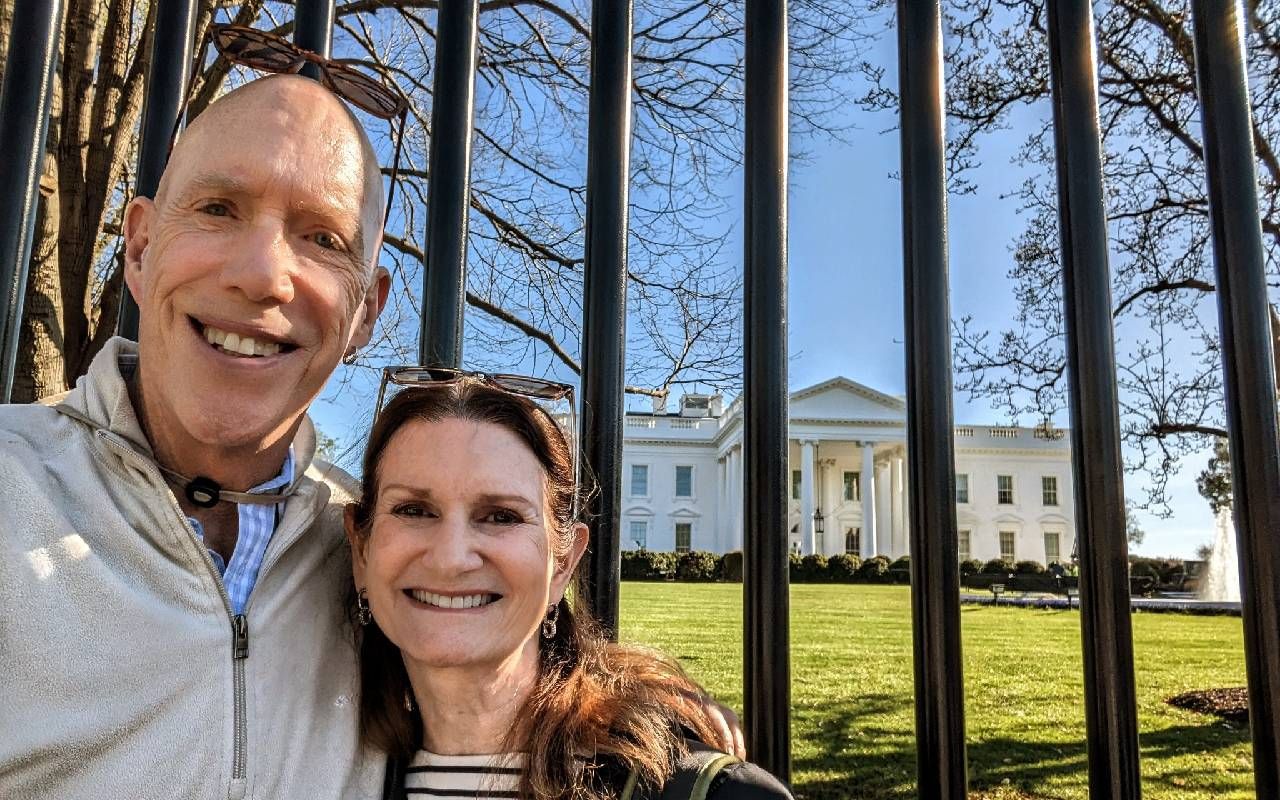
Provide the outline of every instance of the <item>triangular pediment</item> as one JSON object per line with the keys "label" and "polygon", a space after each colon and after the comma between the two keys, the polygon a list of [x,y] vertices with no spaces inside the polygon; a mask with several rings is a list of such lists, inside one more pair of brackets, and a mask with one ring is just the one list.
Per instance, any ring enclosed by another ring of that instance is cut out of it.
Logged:
{"label": "triangular pediment", "polygon": [[905,402],[898,398],[878,391],[844,377],[838,377],[792,393],[790,399],[790,415],[792,419],[841,420],[857,421],[866,420],[895,420],[900,421],[905,419]]}

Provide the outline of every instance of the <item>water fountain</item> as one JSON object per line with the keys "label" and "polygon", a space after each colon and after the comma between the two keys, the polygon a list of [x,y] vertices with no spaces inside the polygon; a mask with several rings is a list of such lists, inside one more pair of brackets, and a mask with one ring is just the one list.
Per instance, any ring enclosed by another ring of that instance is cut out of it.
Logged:
{"label": "water fountain", "polygon": [[1223,509],[1218,512],[1216,520],[1216,530],[1212,551],[1200,584],[1199,595],[1200,600],[1236,602],[1240,601],[1240,582],[1235,532],[1230,509]]}

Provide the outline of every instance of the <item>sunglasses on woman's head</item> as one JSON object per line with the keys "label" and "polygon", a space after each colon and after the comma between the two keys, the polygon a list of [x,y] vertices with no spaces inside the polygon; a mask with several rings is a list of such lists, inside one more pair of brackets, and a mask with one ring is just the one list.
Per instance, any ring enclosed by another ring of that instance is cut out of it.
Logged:
{"label": "sunglasses on woman's head", "polygon": [[214,24],[209,27],[209,36],[202,45],[187,93],[176,120],[173,138],[175,139],[193,92],[207,43],[211,40],[220,54],[232,63],[265,72],[280,74],[298,73],[309,62],[317,67],[321,85],[361,110],[386,120],[399,118],[390,184],[384,218],[384,227],[389,216],[395,189],[408,107],[408,101],[401,93],[358,70],[295,45],[287,40],[273,34],[244,26],[228,24]]}
{"label": "sunglasses on woman's head", "polygon": [[[571,451],[575,490],[573,515],[576,520],[578,510],[577,483],[580,478],[578,474],[578,450],[576,444],[577,422],[572,385],[530,376],[465,371],[456,369],[419,366],[384,367],[375,410],[375,421],[382,411],[388,384],[411,388],[424,388],[449,386],[468,379],[475,380],[510,394],[530,399],[563,433]],[[547,406],[567,400],[567,406],[564,410],[564,423],[559,419],[557,411]]]}

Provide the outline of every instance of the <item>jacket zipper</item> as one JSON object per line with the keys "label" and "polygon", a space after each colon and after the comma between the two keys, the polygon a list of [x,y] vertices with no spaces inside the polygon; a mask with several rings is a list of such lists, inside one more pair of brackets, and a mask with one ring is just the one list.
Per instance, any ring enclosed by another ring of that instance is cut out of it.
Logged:
{"label": "jacket zipper", "polygon": [[[169,495],[171,508],[175,511],[183,528],[196,543],[206,565],[218,589],[231,625],[234,708],[233,713],[234,741],[232,779],[243,781],[247,773],[247,727],[246,692],[244,672],[244,663],[248,656],[249,634],[246,614],[234,614],[229,595],[207,549],[194,531],[172,493],[165,492]],[[149,474],[154,483],[167,486],[157,468],[150,461],[127,445],[117,441],[113,435],[100,430],[99,434],[107,444],[127,458],[137,460]]]}

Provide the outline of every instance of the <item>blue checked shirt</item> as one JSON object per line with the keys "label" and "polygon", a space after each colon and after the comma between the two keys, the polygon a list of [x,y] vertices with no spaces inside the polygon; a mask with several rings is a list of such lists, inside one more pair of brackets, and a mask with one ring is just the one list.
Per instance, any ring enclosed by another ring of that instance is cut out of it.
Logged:
{"label": "blue checked shirt", "polygon": [[[230,562],[226,563],[218,553],[209,550],[210,557],[223,579],[234,614],[243,614],[261,567],[266,550],[274,531],[284,503],[272,505],[238,504],[238,537]],[[291,447],[279,476],[249,490],[249,493],[265,493],[288,485],[293,480],[294,468],[293,452]],[[203,542],[204,534],[203,527],[196,519],[188,517],[196,534]]]}

